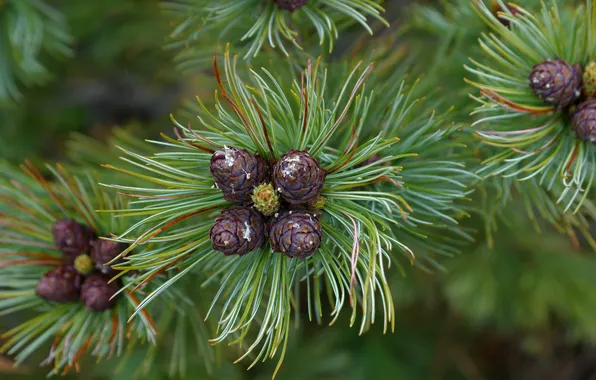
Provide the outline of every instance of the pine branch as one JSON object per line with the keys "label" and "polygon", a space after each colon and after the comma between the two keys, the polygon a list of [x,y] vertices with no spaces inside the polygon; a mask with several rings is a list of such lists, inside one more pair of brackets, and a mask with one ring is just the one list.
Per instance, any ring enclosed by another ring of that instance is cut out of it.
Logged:
{"label": "pine branch", "polygon": [[[329,111],[325,97],[325,78],[317,63],[307,67],[301,83],[295,82],[289,98],[282,87],[266,70],[262,76],[253,71],[254,85],[248,88],[237,76],[235,66],[227,53],[223,67],[228,88],[220,87],[222,98],[229,103],[230,108],[218,102],[215,114],[204,108],[199,120],[205,132],[178,125],[180,138],[159,143],[166,149],[150,157],[143,157],[127,150],[125,160],[137,167],[133,172],[123,168],[117,169],[147,180],[145,187],[110,186],[136,198],[130,210],[116,211],[122,215],[146,215],[137,227],[145,226],[145,234],[132,235],[133,227],[118,238],[134,245],[152,241],[165,243],[162,247],[141,255],[131,255],[123,270],[145,268],[150,271],[140,281],[149,280],[150,274],[180,269],[167,285],[171,285],[195,267],[212,274],[208,282],[221,284],[214,303],[219,299],[224,305],[219,317],[220,333],[213,342],[222,342],[234,333],[241,337],[234,343],[242,343],[249,332],[256,328],[258,332],[253,343],[247,345],[247,353],[255,352],[256,359],[277,355],[282,359],[290,325],[291,305],[296,282],[303,281],[319,283],[308,291],[313,316],[320,316],[321,294],[316,289],[328,287],[335,318],[350,300],[354,323],[358,302],[362,309],[361,332],[373,321],[373,306],[378,292],[382,292],[383,318],[387,329],[393,318],[391,299],[383,270],[390,260],[388,253],[396,240],[379,226],[396,224],[390,213],[403,214],[400,198],[388,192],[364,191],[358,188],[385,178],[397,181],[395,166],[374,165],[365,170],[355,166],[394,143],[381,137],[358,146],[347,162],[342,154],[349,146],[331,145],[335,131],[345,128],[344,122],[361,118],[345,114],[353,107],[364,119],[367,100],[357,94],[368,69],[358,77],[355,70],[338,97]],[[335,170],[328,176],[322,195],[326,200],[323,228],[324,236],[323,246],[315,256],[303,261],[272,253],[268,245],[256,252],[240,258],[227,258],[212,249],[208,233],[216,212],[229,205],[213,185],[208,169],[213,149],[227,145],[258,152],[261,156],[274,161],[290,148],[306,149],[326,167]],[[158,288],[140,307],[150,302],[160,292]],[[353,287],[351,278],[357,279],[358,287]],[[348,87],[348,82],[357,83],[355,88]],[[387,156],[384,162],[390,162],[395,157]],[[356,246],[359,254],[353,257]],[[354,233],[359,244],[355,245]]]}
{"label": "pine branch", "polygon": [[317,41],[320,46],[327,43],[331,52],[341,30],[355,23],[359,24],[372,34],[372,30],[369,24],[370,20],[376,20],[388,25],[381,15],[384,11],[377,0],[309,0],[291,12],[272,1],[250,0],[200,1],[194,0],[180,0],[167,2],[164,8],[181,20],[171,36],[175,41],[170,47],[181,51],[178,59],[182,68],[195,69],[204,65],[213,53],[213,47],[218,45],[222,47],[229,42],[238,50],[242,51],[244,60],[255,58],[263,49],[280,51],[285,56],[299,54],[303,47],[314,46]]}
{"label": "pine branch", "polygon": [[585,65],[593,55],[595,46],[588,42],[594,39],[591,5],[573,10],[566,8],[560,9],[555,2],[551,8],[544,8],[538,17],[519,7],[516,15],[507,14],[502,16],[510,22],[511,28],[506,27],[484,4],[476,3],[475,8],[479,16],[491,29],[493,33],[482,36],[481,45],[489,57],[484,64],[473,59],[467,70],[479,79],[468,82],[480,90],[481,97],[474,97],[480,104],[475,112],[479,119],[472,125],[482,127],[476,134],[482,141],[499,149],[496,154],[483,162],[485,166],[480,173],[484,175],[501,175],[522,180],[537,178],[540,184],[551,190],[563,183],[564,188],[558,201],[562,203],[564,210],[578,212],[589,195],[595,177],[596,151],[593,144],[579,139],[572,129],[566,113],[543,103],[530,88],[528,78],[534,65],[552,58],[559,58]]}
{"label": "pine branch", "polygon": [[[163,272],[170,273],[169,280],[140,303],[137,313],[186,275],[195,272],[209,274],[205,284],[218,284],[219,288],[212,305],[223,305],[218,314],[218,334],[212,341],[216,344],[229,340],[246,348],[241,360],[253,354],[253,365],[259,360],[277,356],[282,363],[290,327],[291,311],[299,297],[297,283],[305,283],[309,318],[322,322],[322,292],[329,295],[332,321],[350,304],[352,325],[358,322],[361,334],[375,321],[375,305],[380,303],[385,331],[393,328],[393,303],[385,272],[394,257],[392,252],[401,251],[413,262],[417,259],[402,241],[402,235],[423,241],[430,239],[420,230],[427,224],[430,230],[455,222],[452,216],[460,212],[452,202],[465,196],[464,182],[474,178],[469,172],[446,159],[455,146],[443,143],[451,128],[441,129],[432,114],[419,117],[413,111],[416,104],[400,86],[387,93],[393,103],[387,108],[384,99],[376,103],[361,89],[373,66],[362,69],[357,65],[339,87],[327,87],[328,73],[319,62],[310,64],[289,90],[266,70],[253,72],[250,86],[241,80],[234,60],[226,53],[222,78],[216,61],[216,78],[220,87],[213,112],[202,103],[198,119],[202,130],[177,124],[178,140],[153,141],[163,149],[147,157],[123,148],[125,165],[108,167],[145,181],[144,185],[133,186],[114,184],[108,186],[134,198],[129,209],[111,210],[122,217],[142,217],[140,221],[119,236],[117,240],[136,246],[154,242],[158,245],[139,254],[129,254],[126,263],[116,267],[124,271],[143,269],[146,273],[138,277],[138,283],[150,282],[153,276]],[[322,210],[323,241],[316,254],[304,260],[296,260],[274,252],[269,244],[243,257],[226,257],[212,248],[209,232],[217,212],[231,205],[214,186],[209,163],[214,151],[229,146],[254,152],[272,163],[290,149],[307,150],[328,172],[321,195],[325,201]],[[431,241],[426,247],[453,253],[446,242],[435,245]],[[444,180],[426,171],[437,166],[448,178]],[[402,161],[408,169],[405,184],[396,163]],[[416,152],[426,150],[428,161],[414,158]],[[394,136],[401,132],[410,136],[399,144]],[[373,134],[379,126],[385,126],[380,134]],[[133,232],[138,229],[145,231],[139,235]],[[459,231],[459,240],[467,235]]]}
{"label": "pine branch", "polygon": [[[94,211],[99,208],[122,208],[126,206],[121,198],[115,198],[97,187],[98,178],[90,172],[80,177],[71,176],[61,165],[47,167],[52,176],[50,180],[43,177],[30,163],[22,166],[22,173],[5,164],[2,168],[7,177],[0,183],[0,292],[0,314],[5,315],[25,311],[36,311],[36,315],[3,334],[5,341],[0,349],[4,353],[15,356],[17,365],[23,362],[33,353],[52,342],[45,364],[53,364],[50,374],[62,374],[74,369],[79,370],[79,361],[86,352],[100,360],[122,355],[139,344],[157,344],[158,327],[168,327],[167,318],[176,317],[182,309],[186,318],[201,319],[192,301],[179,293],[167,292],[163,298],[172,301],[174,294],[180,307],[173,310],[157,303],[134,319],[128,319],[132,312],[139,304],[138,297],[145,297],[164,281],[163,277],[155,278],[151,284],[133,293],[125,291],[115,296],[114,307],[100,312],[92,311],[80,302],[61,303],[49,302],[39,296],[38,283],[48,270],[69,264],[69,259],[56,247],[52,233],[53,226],[60,220],[71,218],[87,225],[100,237],[123,231],[124,222],[108,214],[99,214]],[[141,273],[130,273],[118,279],[125,285],[133,281]],[[202,339],[206,333],[203,327],[193,328],[193,338]],[[200,350],[207,360],[214,359],[207,350]],[[185,343],[174,338],[174,343],[178,345]],[[152,316],[160,316],[156,323]]]}
{"label": "pine branch", "polygon": [[21,95],[19,88],[22,84],[27,86],[44,84],[51,76],[42,60],[48,55],[58,58],[69,57],[72,53],[69,47],[71,40],[66,22],[62,14],[41,0],[8,0],[0,3],[0,24],[2,28],[0,32],[0,103],[20,99]]}

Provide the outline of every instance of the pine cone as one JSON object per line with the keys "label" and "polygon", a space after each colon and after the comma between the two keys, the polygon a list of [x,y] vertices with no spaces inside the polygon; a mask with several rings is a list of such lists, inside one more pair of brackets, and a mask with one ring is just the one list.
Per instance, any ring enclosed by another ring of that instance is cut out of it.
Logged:
{"label": "pine cone", "polygon": [[261,157],[253,155],[244,149],[239,149],[232,147],[224,147],[224,149],[215,152],[211,159],[210,170],[218,187],[223,193],[224,199],[229,201],[242,203],[250,201],[250,197],[254,188],[264,181],[267,175],[267,166],[265,162]]}
{"label": "pine cone", "polygon": [[357,165],[358,168],[366,166],[371,165],[377,162],[381,159],[381,157],[378,153],[371,156],[367,159],[361,163]]}
{"label": "pine cone", "polygon": [[[113,277],[118,272],[110,266],[105,265],[116,257],[128,247],[128,245],[124,243],[120,243],[106,240],[98,239],[95,242],[91,252],[91,258],[93,259],[96,269],[105,274]],[[119,260],[111,264],[114,265],[122,261]]]}
{"label": "pine cone", "polygon": [[69,302],[74,302],[78,300],[81,288],[82,277],[73,267],[64,265],[55,268],[46,273],[40,280],[36,287],[36,294],[41,297],[49,301],[64,303]]}
{"label": "pine cone", "polygon": [[[502,16],[500,13],[505,11],[499,6],[495,9],[494,13],[499,21],[506,27],[510,27],[510,21]],[[520,11],[518,7],[511,4],[507,4],[506,7],[509,12],[514,16],[515,16],[520,13]]]}
{"label": "pine cone", "polygon": [[56,222],[52,227],[52,232],[56,246],[69,258],[73,260],[80,254],[88,254],[95,239],[95,233],[87,226],[70,219],[63,219]]}
{"label": "pine cone", "polygon": [[92,275],[87,278],[82,286],[80,298],[81,302],[91,311],[96,312],[100,312],[114,307],[117,301],[117,297],[111,300],[110,299],[120,288],[116,281],[109,283],[110,277],[103,275]]}
{"label": "pine cone", "polygon": [[588,97],[596,97],[596,62],[590,62],[585,68],[583,76],[583,82],[584,86],[583,90],[585,95]]}
{"label": "pine cone", "polygon": [[292,12],[305,5],[308,1],[309,0],[274,0],[278,7],[288,10]]}
{"label": "pine cone", "polygon": [[530,82],[530,86],[538,96],[547,104],[559,108],[563,108],[572,104],[580,97],[582,88],[582,74],[581,67],[577,64],[572,66],[565,61],[557,58],[558,59],[548,60],[534,66],[529,78]]}
{"label": "pine cone", "polygon": [[252,199],[254,205],[256,209],[264,215],[268,216],[272,215],[277,212],[280,206],[279,196],[273,186],[269,183],[265,183],[256,187],[253,192]]}
{"label": "pine cone", "polygon": [[572,125],[573,129],[580,139],[586,141],[596,144],[596,99],[590,99],[578,105],[573,114],[572,119]]}
{"label": "pine cone", "polygon": [[316,199],[319,195],[324,184],[326,175],[326,171],[320,167],[318,163],[309,153],[302,151],[290,150],[275,163],[273,169],[273,178],[275,186],[285,200],[292,204],[302,204]]}
{"label": "pine cone", "polygon": [[262,246],[265,241],[265,226],[263,218],[259,213],[252,209],[239,206],[235,206],[224,210],[221,213],[216,219],[210,231],[210,235],[213,249],[221,252],[227,255],[244,255]]}
{"label": "pine cone", "polygon": [[322,228],[316,216],[306,211],[297,210],[299,211],[288,211],[277,217],[271,224],[269,231],[269,239],[273,252],[280,252],[290,257],[297,258],[305,258],[309,257],[319,248],[322,237]]}

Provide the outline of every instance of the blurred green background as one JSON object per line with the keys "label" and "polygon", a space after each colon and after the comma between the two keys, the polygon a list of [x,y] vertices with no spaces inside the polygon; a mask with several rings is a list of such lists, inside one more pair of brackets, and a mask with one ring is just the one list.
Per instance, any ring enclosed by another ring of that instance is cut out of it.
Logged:
{"label": "blurred green background", "polygon": [[[428,273],[412,270],[405,277],[395,273],[393,284],[397,310],[396,332],[384,336],[379,325],[359,338],[356,329],[349,329],[347,315],[332,327],[314,325],[306,320],[290,339],[290,347],[283,367],[277,378],[281,380],[440,379],[596,380],[596,259],[581,239],[560,234],[549,226],[541,225],[541,234],[529,223],[522,202],[514,201],[509,205],[495,238],[495,247],[489,250],[481,233],[476,243],[454,259],[444,260],[445,272]],[[29,159],[40,162],[63,159],[66,142],[74,131],[101,140],[107,139],[113,127],[128,126],[143,139],[171,131],[169,116],[197,95],[211,94],[214,84],[209,71],[181,75],[173,63],[173,53],[163,48],[172,24],[155,0],[106,0],[91,2],[72,0],[47,1],[65,15],[72,37],[72,57],[42,57],[52,76],[41,85],[19,87],[23,97],[17,102],[4,102],[0,108],[0,158],[16,163]],[[245,364],[231,364],[237,352],[220,350],[220,366],[207,373],[202,366],[202,360],[189,353],[187,379],[270,379],[275,363],[264,363],[246,372]],[[132,379],[140,358],[133,355],[113,375],[114,363],[83,363],[81,373],[67,375],[73,379]],[[36,364],[44,358],[36,357],[20,369],[13,368],[10,357],[0,357],[0,379],[15,380],[41,379],[48,372]],[[169,353],[163,353],[153,370],[144,380],[166,379]],[[395,1],[388,4],[398,24],[410,2]],[[17,316],[0,317],[0,332],[17,323]],[[473,218],[464,223],[476,229],[482,222]],[[3,10],[0,0],[0,23]]]}

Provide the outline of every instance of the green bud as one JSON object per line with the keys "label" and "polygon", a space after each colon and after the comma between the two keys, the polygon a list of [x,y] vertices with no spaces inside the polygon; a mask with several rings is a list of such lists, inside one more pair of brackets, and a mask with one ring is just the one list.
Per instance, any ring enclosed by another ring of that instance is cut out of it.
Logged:
{"label": "green bud", "polygon": [[585,68],[583,77],[584,85],[584,94],[588,97],[596,97],[596,62],[592,61]]}
{"label": "green bud", "polygon": [[319,195],[315,201],[309,204],[310,208],[314,210],[322,210],[326,203],[326,198],[322,196]]}
{"label": "green bud", "polygon": [[274,188],[272,184],[268,183],[264,183],[256,187],[253,192],[252,197],[253,202],[256,209],[264,215],[268,216],[272,215],[277,212],[280,206],[280,202],[278,193]]}
{"label": "green bud", "polygon": [[74,265],[76,271],[83,275],[87,275],[93,271],[93,264],[92,260],[90,256],[86,254],[81,254],[75,258]]}

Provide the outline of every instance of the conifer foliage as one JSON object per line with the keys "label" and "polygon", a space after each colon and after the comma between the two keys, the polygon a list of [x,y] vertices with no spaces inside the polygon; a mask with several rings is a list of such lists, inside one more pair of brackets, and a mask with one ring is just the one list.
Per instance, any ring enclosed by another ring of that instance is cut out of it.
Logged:
{"label": "conifer foliage", "polygon": [[[274,378],[287,361],[298,378],[311,378],[316,366],[296,365],[295,342],[308,321],[322,326],[344,323],[361,335],[377,324],[381,333],[392,333],[407,316],[405,309],[432,311],[447,331],[461,318],[471,326],[550,326],[555,319],[575,326],[564,331],[579,341],[594,332],[592,298],[594,258],[583,254],[583,248],[594,250],[596,147],[596,8],[591,1],[529,1],[524,6],[496,0],[466,0],[409,6],[395,27],[387,28],[389,2],[378,0],[167,0],[160,11],[172,28],[164,46],[177,76],[198,75],[201,89],[215,94],[171,110],[170,122],[158,139],[142,128],[116,128],[105,144],[81,133],[70,138],[60,156],[67,162],[43,165],[0,163],[0,316],[16,316],[16,323],[0,335],[0,354],[12,357],[19,366],[41,353],[50,375],[63,375],[91,364],[85,358],[119,360],[113,368],[140,375],[154,374],[165,361],[169,377],[224,367],[231,354],[248,369],[258,366]],[[19,99],[21,88],[49,78],[40,56],[70,56],[67,18],[41,0],[0,0],[0,101]],[[531,229],[557,231],[535,247],[525,238]],[[327,360],[330,337],[316,341],[314,353]],[[556,249],[578,251],[571,260]],[[357,360],[340,366],[351,371]],[[577,290],[577,300],[565,298]]]}
{"label": "conifer foliage", "polygon": [[556,2],[550,7],[544,7],[540,13],[535,15],[519,6],[516,14],[503,15],[510,23],[510,27],[504,26],[485,4],[478,2],[474,7],[479,16],[491,29],[491,33],[482,37],[481,44],[487,56],[487,60],[473,60],[468,70],[479,79],[469,82],[480,89],[479,106],[475,112],[479,117],[474,125],[481,126],[477,133],[484,143],[501,148],[495,155],[485,161],[484,173],[514,176],[521,180],[537,177],[542,185],[549,189],[559,184],[565,184],[559,198],[567,210],[572,207],[577,212],[588,195],[594,182],[596,157],[591,138],[590,119],[590,99],[582,98],[583,88],[583,71],[594,58],[596,50],[594,30],[596,22],[596,12],[591,1],[577,8],[559,7]]}
{"label": "conifer foliage", "polygon": [[51,74],[42,62],[42,56],[46,53],[59,58],[71,56],[69,29],[63,15],[51,6],[42,1],[36,0],[8,0],[0,3],[0,23],[3,27],[0,31],[0,90],[0,104],[20,98],[21,94],[20,88],[22,84],[28,85],[41,84],[48,80]]}
{"label": "conifer foliage", "polygon": [[0,268],[2,292],[0,308],[3,315],[27,309],[35,310],[37,314],[5,334],[1,351],[15,356],[18,363],[26,359],[34,350],[48,342],[53,342],[47,360],[54,367],[50,373],[61,374],[80,367],[78,362],[87,350],[100,358],[118,355],[139,343],[155,343],[157,332],[154,318],[147,311],[127,324],[128,319],[139,302],[139,295],[151,291],[149,287],[135,292],[120,292],[121,286],[130,282],[136,273],[111,282],[112,277],[102,273],[102,265],[88,254],[106,245],[96,238],[123,229],[123,225],[109,215],[95,213],[97,209],[123,206],[122,200],[108,195],[98,187],[96,177],[89,173],[81,177],[71,175],[63,166],[47,167],[52,174],[51,180],[44,178],[38,169],[28,163],[22,166],[22,171],[3,165],[3,172],[10,173],[10,180],[3,181],[0,187],[3,201],[2,209],[2,249],[0,255]]}

